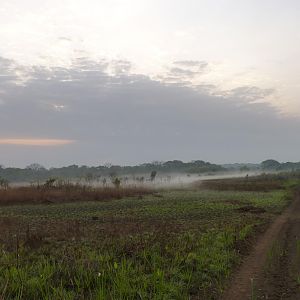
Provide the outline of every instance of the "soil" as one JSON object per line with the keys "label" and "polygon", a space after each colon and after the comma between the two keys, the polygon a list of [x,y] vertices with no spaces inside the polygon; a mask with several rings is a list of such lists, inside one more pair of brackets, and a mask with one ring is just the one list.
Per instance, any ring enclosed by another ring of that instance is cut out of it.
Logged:
{"label": "soil", "polygon": [[272,300],[283,299],[300,299],[300,203],[300,192],[296,192],[293,203],[279,216],[275,220],[263,234],[258,239],[250,254],[245,258],[242,264],[233,277],[229,287],[220,299],[227,300],[268,299]]}

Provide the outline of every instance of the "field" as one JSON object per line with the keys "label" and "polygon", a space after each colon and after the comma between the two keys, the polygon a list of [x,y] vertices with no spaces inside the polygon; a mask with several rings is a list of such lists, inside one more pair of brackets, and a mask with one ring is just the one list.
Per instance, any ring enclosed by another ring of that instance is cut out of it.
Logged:
{"label": "field", "polygon": [[82,200],[70,201],[66,198],[62,201],[28,201],[0,202],[0,299],[154,299],[218,299],[234,269],[239,265],[243,256],[248,254],[255,237],[285,208],[291,198],[291,189],[284,178],[261,189],[260,178],[250,181],[246,178],[242,183],[236,179],[216,182],[209,184],[198,184],[180,189],[148,190],[108,197],[90,198],[82,193]]}

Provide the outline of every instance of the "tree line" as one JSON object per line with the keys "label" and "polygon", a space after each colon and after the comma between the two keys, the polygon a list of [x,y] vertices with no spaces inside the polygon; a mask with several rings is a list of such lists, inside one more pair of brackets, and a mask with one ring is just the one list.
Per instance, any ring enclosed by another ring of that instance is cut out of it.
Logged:
{"label": "tree line", "polygon": [[174,161],[145,163],[143,164],[132,166],[122,166],[109,164],[89,167],[90,166],[84,166],[73,165],[57,168],[46,168],[39,164],[35,163],[23,168],[0,167],[0,178],[4,178],[11,182],[20,182],[25,181],[27,182],[39,180],[46,180],[49,178],[62,178],[66,179],[81,178],[91,179],[103,177],[113,177],[127,175],[150,174],[150,178],[153,178],[156,173],[164,174],[171,173],[196,174],[210,173],[215,172],[226,171],[226,169],[220,165],[214,164],[200,160],[188,162],[183,162],[179,160],[172,160]]}

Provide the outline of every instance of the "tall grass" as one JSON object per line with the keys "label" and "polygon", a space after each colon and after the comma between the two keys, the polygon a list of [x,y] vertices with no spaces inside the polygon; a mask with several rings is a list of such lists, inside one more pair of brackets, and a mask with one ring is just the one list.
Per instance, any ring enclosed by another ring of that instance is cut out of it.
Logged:
{"label": "tall grass", "polygon": [[157,243],[151,244],[147,235],[141,236],[134,242],[148,245],[142,250],[136,249],[134,255],[125,253],[123,248],[125,241],[118,243],[112,243],[110,247],[97,250],[82,245],[78,248],[70,246],[65,246],[63,251],[53,248],[47,256],[42,252],[34,252],[22,247],[18,250],[18,257],[13,253],[2,253],[0,260],[0,294],[5,299],[159,299],[189,299],[193,295],[196,299],[201,293],[205,299],[216,299],[222,288],[223,279],[228,276],[231,268],[237,258],[234,248],[236,237],[233,230],[223,232],[211,231],[205,234],[194,234],[186,233],[166,242],[163,246]]}
{"label": "tall grass", "polygon": [[69,184],[67,185],[57,186],[49,188],[44,186],[16,187],[17,188],[0,189],[0,205],[25,204],[39,204],[46,203],[44,204],[84,201],[103,201],[113,199],[120,199],[124,197],[138,196],[151,193],[151,189],[140,186],[110,187],[111,186],[97,187],[86,186],[82,185]]}

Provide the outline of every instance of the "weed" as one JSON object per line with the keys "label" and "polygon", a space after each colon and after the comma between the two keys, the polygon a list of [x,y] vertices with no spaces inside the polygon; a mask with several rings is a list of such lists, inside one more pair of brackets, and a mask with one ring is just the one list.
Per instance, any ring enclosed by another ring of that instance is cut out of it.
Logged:
{"label": "weed", "polygon": [[[123,190],[123,187],[97,190],[50,187],[41,189],[36,187],[23,190],[24,200],[20,195],[20,190],[6,192],[16,193],[14,205],[0,206],[0,295],[5,299],[163,299],[188,299],[192,298],[217,299],[224,288],[224,281],[229,277],[234,266],[238,264],[248,239],[252,236],[257,225],[268,223],[276,212],[284,207],[286,199],[284,190],[261,192],[197,190],[169,191],[161,191],[161,197],[155,197],[150,193],[145,192],[143,198],[133,197],[144,191],[137,189]],[[238,210],[246,205],[265,209],[261,214]],[[46,205],[39,197],[52,196],[52,205]],[[113,199],[120,192],[124,199]],[[32,192],[37,198],[32,201]],[[94,198],[98,201],[86,201]]]}

